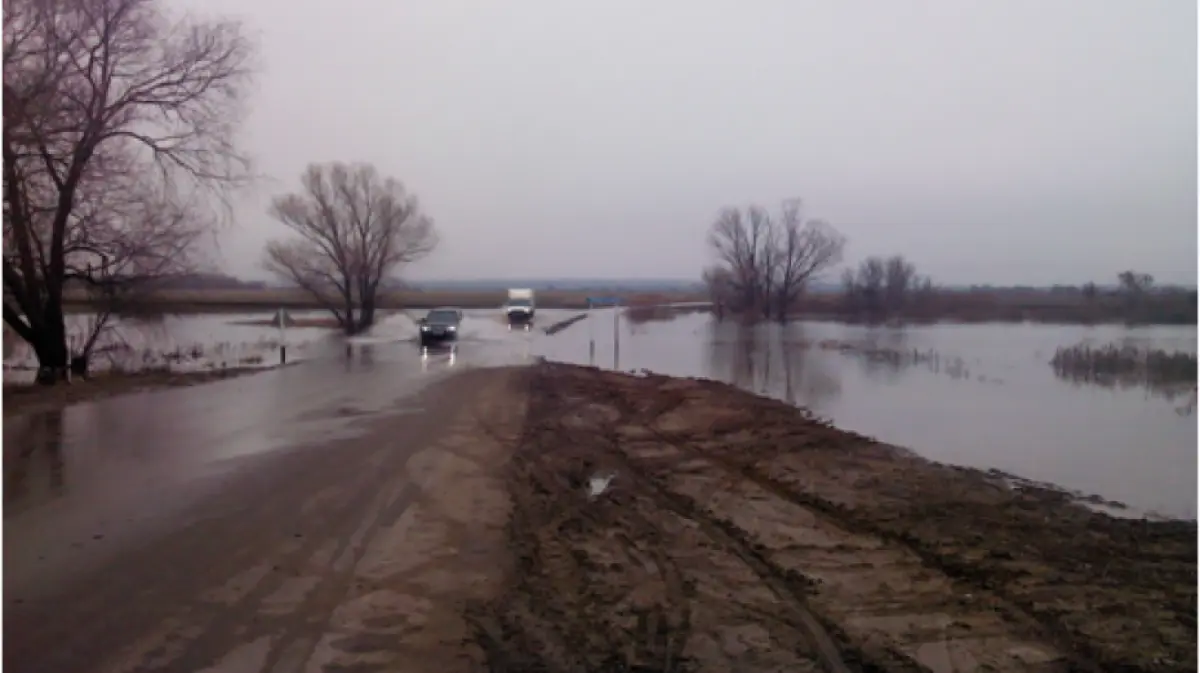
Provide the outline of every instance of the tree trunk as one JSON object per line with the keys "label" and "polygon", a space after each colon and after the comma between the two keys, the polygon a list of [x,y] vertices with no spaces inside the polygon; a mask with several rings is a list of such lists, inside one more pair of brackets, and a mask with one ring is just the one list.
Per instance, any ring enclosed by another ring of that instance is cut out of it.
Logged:
{"label": "tree trunk", "polygon": [[360,311],[359,322],[359,333],[363,332],[369,329],[373,326],[375,318],[375,307],[373,301],[365,301]]}
{"label": "tree trunk", "polygon": [[39,368],[37,382],[43,385],[53,385],[58,382],[66,380],[69,361],[65,325],[61,302],[48,300],[43,312],[44,329],[37,336],[36,340],[31,344],[38,360]]}
{"label": "tree trunk", "polygon": [[90,358],[90,355],[85,353],[70,358],[70,370],[72,378],[79,378],[85,380],[88,378]]}
{"label": "tree trunk", "polygon": [[341,326],[346,336],[355,336],[357,333],[357,317],[352,299],[346,298],[344,301],[344,306],[341,318]]}

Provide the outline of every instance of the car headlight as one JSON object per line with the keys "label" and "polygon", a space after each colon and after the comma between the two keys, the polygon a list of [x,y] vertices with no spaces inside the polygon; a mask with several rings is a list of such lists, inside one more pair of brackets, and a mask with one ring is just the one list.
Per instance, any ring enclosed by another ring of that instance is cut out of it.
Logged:
{"label": "car headlight", "polygon": [[425,331],[429,331],[430,329],[430,327],[426,325],[422,325],[420,329],[424,332]]}
{"label": "car headlight", "polygon": [[447,330],[453,332],[457,330],[457,327],[455,326],[448,326]]}

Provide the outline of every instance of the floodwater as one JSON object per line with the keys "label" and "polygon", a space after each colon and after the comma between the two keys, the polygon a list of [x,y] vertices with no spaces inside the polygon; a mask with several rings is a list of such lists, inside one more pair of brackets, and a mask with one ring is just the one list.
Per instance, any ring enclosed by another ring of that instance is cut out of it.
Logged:
{"label": "floodwater", "polygon": [[[4,425],[6,534],[35,535],[49,512],[71,509],[82,530],[107,514],[84,504],[142,489],[157,493],[163,509],[252,457],[354,431],[366,416],[407,410],[409,396],[459,368],[526,363],[534,356],[604,367],[713,378],[806,407],[844,428],[909,448],[933,460],[1012,473],[1129,504],[1136,512],[1195,518],[1197,422],[1183,407],[1186,400],[1139,388],[1105,388],[1059,380],[1048,363],[1055,349],[1088,340],[1100,344],[1123,340],[1163,348],[1196,351],[1195,327],[1133,329],[1042,325],[945,325],[875,329],[831,323],[801,323],[744,328],[697,313],[662,321],[632,323],[611,310],[599,310],[589,319],[554,335],[508,331],[495,311],[468,312],[457,358],[421,358],[412,341],[417,328],[406,314],[387,315],[371,333],[351,340],[350,348],[327,330],[288,329],[289,359],[306,360],[297,366],[201,386],[137,394],[73,406],[65,410],[7,419]],[[130,327],[142,349],[187,347],[201,355],[259,353],[264,361],[276,361],[280,334],[275,328],[233,324],[264,315],[172,316]],[[813,346],[824,339],[859,345],[843,353]],[[575,311],[539,311],[543,324],[562,319]],[[871,348],[910,355],[897,358],[866,357]]]}
{"label": "floodwater", "polygon": [[[1106,387],[1057,379],[1049,362],[1056,349],[1086,341],[1099,345],[1114,342],[1196,352],[1196,327],[1061,326],[1025,324],[940,325],[880,328],[820,322],[744,327],[700,313],[636,324],[623,319],[615,326],[620,349],[614,349],[613,313],[607,310],[534,347],[549,359],[613,368],[616,351],[618,369],[710,378],[801,405],[845,428],[908,448],[935,461],[1003,471],[1031,480],[1048,482],[1130,505],[1132,512],[1195,519],[1197,508],[1197,423],[1186,394],[1177,397],[1140,387]],[[856,346],[844,351],[816,347],[827,340]],[[900,357],[868,357],[868,351],[890,351]]]}
{"label": "floodwater", "polygon": [[[86,559],[98,564],[106,560],[104,549],[118,550],[122,540],[138,539],[168,522],[171,515],[219,489],[225,482],[280,451],[292,451],[359,434],[376,417],[422,412],[416,395],[429,385],[465,368],[530,363],[533,333],[507,331],[496,316],[467,314],[458,355],[422,357],[412,338],[416,331],[411,319],[401,314],[384,319],[373,332],[348,345],[326,331],[307,342],[303,360],[297,365],[203,385],[136,393],[53,410],[6,417],[3,426],[4,476],[4,526],[6,574],[33,577],[51,587],[55,578],[79,572],[77,547],[103,537],[104,544]],[[220,320],[241,321],[245,316],[168,317],[148,336],[166,343],[227,343],[234,347],[258,347],[279,333],[274,328],[237,325],[222,330]],[[292,344],[300,330],[289,330],[285,338]]]}

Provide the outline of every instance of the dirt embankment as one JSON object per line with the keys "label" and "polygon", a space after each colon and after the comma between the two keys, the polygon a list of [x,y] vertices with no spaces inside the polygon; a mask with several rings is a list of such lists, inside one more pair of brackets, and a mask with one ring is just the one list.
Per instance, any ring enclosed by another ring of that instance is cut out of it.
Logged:
{"label": "dirt embankment", "polygon": [[[921,671],[1196,670],[1196,524],[1122,521],[1091,513],[1048,491],[1013,490],[979,472],[941,466],[804,417],[801,411],[715,383],[654,377],[637,377],[545,363],[529,371],[529,417],[510,465],[513,512],[508,531],[517,566],[505,595],[468,610],[492,671]],[[590,477],[616,474],[606,492],[589,497]]]}

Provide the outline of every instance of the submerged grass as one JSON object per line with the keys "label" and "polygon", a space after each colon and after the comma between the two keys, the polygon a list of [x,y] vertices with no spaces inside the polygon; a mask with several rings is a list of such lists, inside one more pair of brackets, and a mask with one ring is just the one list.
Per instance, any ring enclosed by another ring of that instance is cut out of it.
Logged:
{"label": "submerged grass", "polygon": [[1059,376],[1067,379],[1105,384],[1143,384],[1154,387],[1197,384],[1197,356],[1193,353],[1140,348],[1134,346],[1112,344],[1096,347],[1085,344],[1058,349],[1050,363]]}

